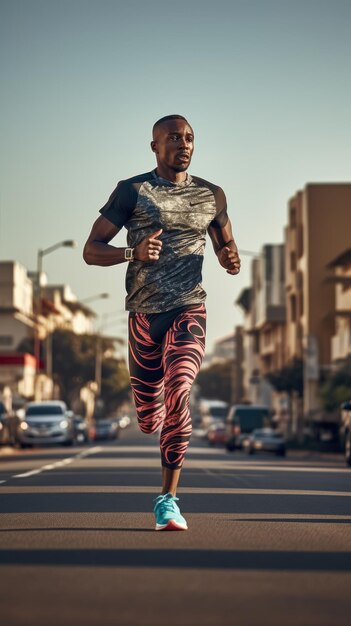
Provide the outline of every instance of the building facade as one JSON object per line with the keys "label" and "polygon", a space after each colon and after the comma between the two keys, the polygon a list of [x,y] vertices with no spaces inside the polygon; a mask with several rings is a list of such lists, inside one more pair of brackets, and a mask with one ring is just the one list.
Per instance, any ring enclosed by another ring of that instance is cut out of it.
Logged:
{"label": "building facade", "polygon": [[[52,397],[53,392],[52,369],[52,346],[51,341],[52,333],[58,328],[70,330],[77,334],[93,334],[93,321],[96,316],[94,312],[83,304],[79,302],[68,286],[63,285],[38,287],[36,274],[29,273],[23,265],[16,261],[0,261],[0,391],[10,393],[13,398],[19,397],[40,399]],[[21,344],[26,340],[33,340],[35,348],[35,357],[21,350]],[[45,354],[45,359],[41,361],[40,354]]]}
{"label": "building facade", "polygon": [[349,247],[351,227],[351,183],[327,183],[323,184],[308,184],[288,202],[288,223],[285,230],[286,300],[287,309],[286,330],[286,351],[285,358],[287,362],[299,357],[304,363],[304,418],[321,419],[321,411],[318,390],[319,375],[323,369],[326,373],[330,370],[332,358],[332,340],[335,334],[336,324],[336,294],[334,284],[326,279],[330,273],[329,264]]}
{"label": "building facade", "polygon": [[334,368],[344,365],[346,361],[351,360],[351,248],[348,248],[331,262],[329,265],[332,275],[329,279],[334,286],[335,292],[335,329],[331,344],[331,362]]}
{"label": "building facade", "polygon": [[267,374],[281,368],[285,360],[285,301],[284,246],[280,244],[268,244],[263,247],[260,255],[251,262],[251,287],[242,291],[236,303],[244,310],[243,359],[244,357],[243,378],[244,394],[247,401],[255,403],[272,404],[272,388],[267,379]]}

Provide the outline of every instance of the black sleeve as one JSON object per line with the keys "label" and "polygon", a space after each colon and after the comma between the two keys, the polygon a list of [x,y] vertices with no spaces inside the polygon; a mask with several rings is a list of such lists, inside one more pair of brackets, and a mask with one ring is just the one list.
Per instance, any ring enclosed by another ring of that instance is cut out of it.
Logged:
{"label": "black sleeve", "polygon": [[112,193],[107,203],[100,209],[100,213],[117,227],[122,228],[129,220],[135,207],[137,199],[137,193],[130,181],[120,181],[115,189]]}
{"label": "black sleeve", "polygon": [[227,207],[226,197],[223,190],[219,187],[216,187],[214,193],[216,205],[216,214],[214,218],[210,224],[210,227],[218,228],[223,228],[226,224],[228,220]]}

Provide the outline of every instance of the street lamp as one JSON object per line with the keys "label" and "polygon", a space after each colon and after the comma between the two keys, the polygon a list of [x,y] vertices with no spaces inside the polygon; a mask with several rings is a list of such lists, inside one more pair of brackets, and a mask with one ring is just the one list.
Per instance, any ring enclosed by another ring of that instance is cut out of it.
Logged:
{"label": "street lamp", "polygon": [[254,251],[242,250],[243,249],[239,250],[239,255],[246,256],[250,256],[256,258],[256,257],[260,257],[262,253],[252,252]]}
{"label": "street lamp", "polygon": [[35,283],[36,291],[36,321],[35,346],[34,350],[35,354],[36,364],[36,379],[39,373],[40,349],[39,323],[39,319],[41,312],[41,278],[43,263],[43,257],[61,247],[66,247],[75,248],[77,245],[76,241],[72,240],[64,240],[44,249],[39,249],[37,255],[37,268],[36,285]]}
{"label": "street lamp", "polygon": [[107,318],[110,317],[119,316],[126,313],[126,311],[122,310],[112,312],[104,313],[102,316],[102,324],[100,324],[96,337],[96,347],[95,370],[95,376],[96,394],[97,398],[101,393],[102,371],[103,352],[102,347],[102,336],[101,331],[108,326],[115,325],[117,321],[106,323]]}
{"label": "street lamp", "polygon": [[38,290],[40,296],[40,276],[42,272],[42,265],[43,261],[42,260],[44,256],[52,252],[61,247],[68,247],[73,248],[77,247],[76,241],[72,240],[64,240],[53,245],[45,249],[39,249],[37,256],[37,268]]}
{"label": "street lamp", "polygon": [[90,296],[81,300],[79,301],[84,304],[95,300],[102,299],[108,299],[110,296],[110,294],[105,292],[102,293]]}

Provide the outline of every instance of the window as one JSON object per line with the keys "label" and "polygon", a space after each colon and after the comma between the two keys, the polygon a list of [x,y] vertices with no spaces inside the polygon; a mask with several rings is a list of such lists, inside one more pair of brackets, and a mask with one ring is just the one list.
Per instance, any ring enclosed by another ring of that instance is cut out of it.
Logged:
{"label": "window", "polygon": [[290,210],[290,224],[289,224],[291,228],[296,228],[296,209],[295,207],[291,207]]}
{"label": "window", "polygon": [[11,336],[0,335],[0,346],[4,347],[8,347],[12,346],[13,342],[13,337]]}
{"label": "window", "polygon": [[303,254],[303,227],[301,223],[298,228],[297,237],[297,247],[298,257],[300,258]]}
{"label": "window", "polygon": [[304,292],[300,291],[299,296],[299,314],[302,316],[304,313],[304,304],[303,293]]}
{"label": "window", "polygon": [[296,296],[294,295],[293,294],[290,298],[290,314],[291,320],[292,322],[296,322]]}
{"label": "window", "polygon": [[296,254],[293,250],[290,254],[290,270],[291,272],[295,272],[296,270]]}

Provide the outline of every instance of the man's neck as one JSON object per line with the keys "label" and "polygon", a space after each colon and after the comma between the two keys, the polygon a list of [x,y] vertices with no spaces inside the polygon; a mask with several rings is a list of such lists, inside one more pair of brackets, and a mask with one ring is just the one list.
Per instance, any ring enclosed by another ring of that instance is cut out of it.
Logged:
{"label": "man's neck", "polygon": [[156,174],[161,177],[174,183],[179,183],[183,182],[187,179],[187,175],[186,171],[182,172],[177,172],[169,168],[160,166],[158,165],[156,169]]}

